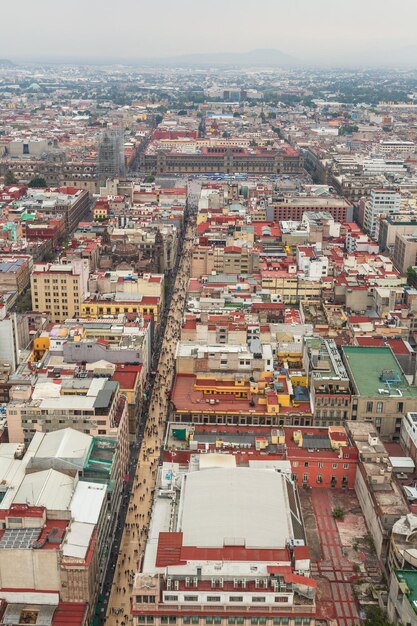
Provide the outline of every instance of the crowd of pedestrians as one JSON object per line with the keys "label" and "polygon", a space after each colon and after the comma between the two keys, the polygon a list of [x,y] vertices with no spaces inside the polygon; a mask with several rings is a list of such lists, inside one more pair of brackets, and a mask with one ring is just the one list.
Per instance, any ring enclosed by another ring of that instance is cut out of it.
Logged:
{"label": "crowd of pedestrians", "polygon": [[130,612],[130,598],[134,583],[135,575],[139,568],[148,536],[153,498],[157,483],[162,444],[166,422],[169,415],[170,391],[173,383],[175,354],[180,335],[190,268],[190,250],[194,224],[189,223],[168,312],[165,325],[165,332],[162,338],[158,363],[153,384],[139,455],[123,531],[122,539],[115,569],[107,611],[106,624],[117,626],[126,626],[132,623]]}

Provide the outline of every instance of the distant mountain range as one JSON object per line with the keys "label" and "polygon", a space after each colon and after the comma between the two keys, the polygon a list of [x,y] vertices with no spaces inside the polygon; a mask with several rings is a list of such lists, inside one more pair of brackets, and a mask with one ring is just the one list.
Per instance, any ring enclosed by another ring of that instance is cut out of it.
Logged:
{"label": "distant mountain range", "polygon": [[188,66],[229,66],[252,67],[288,67],[298,64],[297,59],[278,50],[274,49],[256,49],[251,51],[242,53],[201,53],[187,54],[170,57],[150,58],[137,60],[142,65]]}
{"label": "distant mountain range", "polygon": [[417,46],[413,45],[393,48],[380,48],[368,44],[362,47],[358,47],[347,50],[340,48],[331,52],[313,51],[309,54],[304,53],[299,59],[277,49],[261,48],[245,52],[192,53],[173,56],[127,58],[123,57],[111,57],[105,54],[98,57],[70,57],[64,56],[56,58],[48,57],[26,57],[16,58],[14,63],[8,59],[0,59],[0,68],[11,68],[19,64],[63,64],[107,66],[115,65],[153,68],[157,66],[175,68],[179,67],[200,68],[212,67],[221,69],[226,67],[247,68],[257,68],[264,67],[285,68],[314,66],[319,68],[333,67],[364,68],[368,67],[381,68],[417,68]]}

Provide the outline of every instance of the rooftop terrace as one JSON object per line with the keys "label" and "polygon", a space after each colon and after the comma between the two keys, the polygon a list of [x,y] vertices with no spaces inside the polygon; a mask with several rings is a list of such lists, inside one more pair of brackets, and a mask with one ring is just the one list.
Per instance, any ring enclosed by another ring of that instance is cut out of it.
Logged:
{"label": "rooftop terrace", "polygon": [[413,570],[396,570],[395,573],[398,580],[400,584],[406,585],[408,591],[406,594],[408,600],[410,604],[413,608],[415,613],[417,614],[417,571]]}
{"label": "rooftop terrace", "polygon": [[417,397],[417,387],[409,385],[393,353],[389,347],[378,347],[344,346],[343,351],[344,359],[358,394],[364,396],[396,396]]}

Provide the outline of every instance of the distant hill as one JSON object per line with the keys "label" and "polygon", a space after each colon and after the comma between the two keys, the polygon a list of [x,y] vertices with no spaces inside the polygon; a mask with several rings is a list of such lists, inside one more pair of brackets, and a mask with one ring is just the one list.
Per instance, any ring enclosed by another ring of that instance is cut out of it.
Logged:
{"label": "distant hill", "polygon": [[220,66],[263,67],[269,66],[280,67],[285,67],[292,66],[297,64],[297,60],[281,51],[273,49],[257,49],[243,53],[202,53],[188,54],[171,57],[141,59],[138,63],[150,65],[156,64],[170,66]]}
{"label": "distant hill", "polygon": [[0,59],[0,68],[9,68],[14,67],[14,63],[7,59]]}

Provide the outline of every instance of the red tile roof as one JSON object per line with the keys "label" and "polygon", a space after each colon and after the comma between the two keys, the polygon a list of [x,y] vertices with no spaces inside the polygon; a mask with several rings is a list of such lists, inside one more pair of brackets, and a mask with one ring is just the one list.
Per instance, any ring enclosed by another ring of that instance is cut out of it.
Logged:
{"label": "red tile roof", "polygon": [[317,582],[313,579],[303,576],[290,573],[292,574],[288,574],[284,575],[284,577],[285,581],[307,586],[313,588],[317,587]]}
{"label": "red tile roof", "polygon": [[183,537],[183,532],[159,532],[157,552],[155,566],[158,567],[166,567],[172,565],[185,564],[181,560],[181,553]]}
{"label": "red tile roof", "polygon": [[294,549],[294,556],[296,560],[300,560],[309,559],[310,557],[310,552],[308,547],[306,546],[295,546]]}
{"label": "red tile roof", "polygon": [[87,605],[86,603],[74,603],[60,602],[53,616],[52,626],[80,626],[84,623],[84,619]]}

